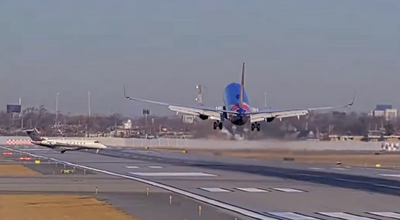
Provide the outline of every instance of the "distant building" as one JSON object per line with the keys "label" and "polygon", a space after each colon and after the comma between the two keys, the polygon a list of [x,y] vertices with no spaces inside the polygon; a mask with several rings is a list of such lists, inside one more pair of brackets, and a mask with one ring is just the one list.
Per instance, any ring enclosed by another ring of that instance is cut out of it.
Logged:
{"label": "distant building", "polygon": [[397,111],[398,113],[397,109],[386,109],[384,113],[384,116],[387,121],[389,121],[396,120],[397,118]]}
{"label": "distant building", "polygon": [[384,117],[387,121],[392,120],[396,120],[397,118],[397,109],[393,109],[392,105],[386,104],[377,104],[375,110],[373,110],[370,114],[371,116],[376,117]]}
{"label": "distant building", "polygon": [[385,110],[373,110],[372,112],[372,116],[375,117],[383,117],[385,114]]}
{"label": "distant building", "polygon": [[385,111],[387,109],[393,109],[392,105],[386,104],[377,104],[376,107],[375,111],[376,110]]}

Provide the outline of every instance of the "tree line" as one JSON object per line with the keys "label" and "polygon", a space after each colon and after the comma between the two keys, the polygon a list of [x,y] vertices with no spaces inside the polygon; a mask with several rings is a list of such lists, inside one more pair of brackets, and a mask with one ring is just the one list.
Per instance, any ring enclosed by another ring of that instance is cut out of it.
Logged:
{"label": "tree line", "polygon": [[[147,128],[154,134],[162,128],[171,131],[188,131],[192,133],[194,137],[201,138],[205,138],[211,136],[224,136],[212,128],[212,121],[206,120],[205,122],[197,117],[193,124],[184,123],[181,116],[162,117],[158,116],[154,116],[130,118],[117,113],[106,115],[93,114],[89,117],[86,115],[72,115],[71,113],[51,112],[43,106],[24,108],[21,114],[15,115],[9,114],[4,111],[0,111],[0,134],[15,134],[23,132],[23,130],[36,127],[46,134],[51,135],[61,130],[65,133],[72,134],[82,134],[86,132],[96,133],[108,133],[116,129],[124,123],[127,119],[131,119],[133,127],[137,129],[143,128],[145,133]],[[348,113],[342,112],[331,112],[321,114],[311,113],[298,119],[296,118],[286,118],[281,121],[277,119],[271,122],[265,122],[261,123],[261,132],[256,132],[246,131],[245,127],[249,130],[249,125],[234,128],[229,122],[225,122],[225,126],[228,131],[232,133],[245,134],[254,139],[271,138],[282,138],[286,135],[295,132],[306,131],[310,131],[328,135],[359,135],[364,136],[372,132],[381,133],[385,135],[391,135],[396,134],[400,125],[400,120],[387,121],[381,117],[371,117],[367,114],[363,112],[359,113],[353,112]]]}

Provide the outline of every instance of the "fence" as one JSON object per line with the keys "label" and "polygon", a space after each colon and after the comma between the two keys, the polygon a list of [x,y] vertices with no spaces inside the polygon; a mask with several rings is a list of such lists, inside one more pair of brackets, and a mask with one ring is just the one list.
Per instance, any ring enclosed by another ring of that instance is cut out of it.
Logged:
{"label": "fence", "polygon": [[[382,142],[371,142],[349,141],[316,141],[275,141],[271,140],[255,141],[249,141],[245,140],[241,141],[219,140],[201,139],[169,139],[165,138],[155,139],[141,139],[131,138],[127,139],[123,138],[98,137],[89,139],[97,140],[108,146],[129,147],[150,147],[154,148],[161,147],[177,148],[196,149],[280,149],[303,150],[371,150],[376,151],[381,149]],[[29,137],[21,137],[13,136],[9,137],[4,136],[0,138],[0,145],[31,145]],[[64,138],[67,139],[78,139],[76,138]]]}

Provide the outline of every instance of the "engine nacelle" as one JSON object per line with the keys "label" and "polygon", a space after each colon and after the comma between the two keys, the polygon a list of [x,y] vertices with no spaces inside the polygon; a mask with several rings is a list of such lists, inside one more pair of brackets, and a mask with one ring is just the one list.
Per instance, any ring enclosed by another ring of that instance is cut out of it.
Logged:
{"label": "engine nacelle", "polygon": [[271,122],[276,118],[274,117],[270,117],[266,119],[267,122]]}
{"label": "engine nacelle", "polygon": [[199,114],[199,118],[203,120],[207,120],[209,117],[209,116],[201,114],[200,116]]}

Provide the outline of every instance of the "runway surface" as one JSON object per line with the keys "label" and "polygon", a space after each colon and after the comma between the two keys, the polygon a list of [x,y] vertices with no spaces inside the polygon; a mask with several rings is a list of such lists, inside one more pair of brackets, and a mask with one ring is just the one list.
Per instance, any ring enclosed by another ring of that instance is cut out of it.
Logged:
{"label": "runway surface", "polygon": [[17,147],[21,150],[38,155],[89,167],[138,180],[146,180],[173,189],[199,196],[198,199],[208,199],[210,203],[222,203],[231,209],[237,207],[243,214],[246,210],[249,216],[260,219],[328,219],[350,219],[355,220],[384,219],[400,219],[398,204],[400,203],[400,171],[329,165],[312,165],[293,162],[273,162],[235,158],[226,158],[214,156],[201,156],[178,153],[143,150],[106,150],[98,154],[86,152],[68,152],[64,154],[50,150],[43,150],[33,147]]}
{"label": "runway surface", "polygon": [[[0,167],[4,165],[22,165],[36,171],[38,175],[32,176],[15,176],[19,174],[10,172],[6,174],[0,172],[0,190],[2,195],[9,194],[14,198],[18,195],[35,195],[28,203],[27,210],[32,211],[28,204],[43,202],[43,197],[52,195],[58,198],[54,200],[48,197],[44,200],[47,202],[53,201],[58,204],[66,201],[67,207],[59,208],[57,204],[51,205],[42,204],[37,204],[38,208],[51,208],[53,219],[56,211],[61,212],[57,217],[69,218],[64,215],[62,209],[77,212],[70,214],[76,218],[86,218],[88,213],[85,207],[80,208],[76,207],[86,203],[79,200],[81,199],[94,197],[109,204],[130,215],[138,219],[145,220],[149,219],[154,220],[164,220],[191,219],[196,220],[207,219],[231,220],[236,218],[242,220],[248,220],[249,218],[215,207],[203,204],[199,202],[165,190],[127,179],[89,171],[71,166],[64,166],[62,164],[46,160],[41,160],[40,164],[35,164],[33,160],[24,162],[19,161],[20,155],[16,153],[5,156],[1,156],[4,152],[0,147]],[[81,196],[76,200],[77,204],[71,204],[71,200],[64,201],[60,196]],[[90,219],[102,219],[105,217],[100,213],[93,213]],[[61,169],[66,169],[75,171],[67,175],[61,173]],[[108,218],[114,219],[117,216],[113,209],[113,213],[108,212]],[[14,219],[17,212],[22,211],[14,208]],[[38,210],[36,214],[32,213],[37,219],[40,214]],[[11,216],[4,214],[4,220]],[[105,207],[99,208],[106,212]],[[93,211],[93,205],[89,209]],[[201,207],[201,213],[199,213],[199,207]]]}

